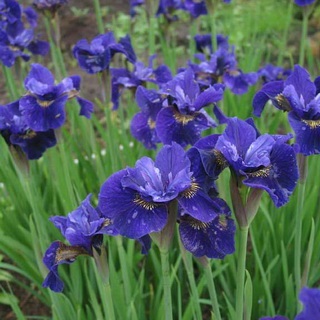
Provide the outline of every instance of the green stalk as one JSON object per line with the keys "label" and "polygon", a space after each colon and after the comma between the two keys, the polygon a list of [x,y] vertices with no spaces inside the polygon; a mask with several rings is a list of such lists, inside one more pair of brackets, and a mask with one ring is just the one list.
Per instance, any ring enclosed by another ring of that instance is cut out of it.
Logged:
{"label": "green stalk", "polygon": [[120,260],[121,270],[124,286],[125,292],[125,298],[127,307],[129,308],[130,304],[131,297],[132,291],[130,279],[128,272],[128,270],[125,252],[122,241],[122,237],[117,235],[116,239],[119,256]]}
{"label": "green stalk", "polygon": [[95,0],[93,1],[94,3],[95,15],[97,20],[97,24],[99,33],[102,34],[104,33],[104,26],[102,18],[101,11],[100,1],[99,0]]}
{"label": "green stalk", "polygon": [[16,100],[19,96],[19,94],[17,90],[17,87],[14,80],[12,72],[12,69],[8,68],[3,65],[2,66],[3,73],[5,77],[5,83],[9,92],[9,96],[11,100]]}
{"label": "green stalk", "polygon": [[187,272],[187,275],[191,290],[191,295],[192,293],[191,299],[192,303],[197,319],[202,319],[202,314],[199,299],[198,289],[196,284],[193,265],[193,258],[191,254],[184,249],[182,242],[181,244],[181,240],[179,240],[180,251],[181,253],[185,268]]}
{"label": "green stalk", "polygon": [[209,288],[209,293],[214,314],[214,318],[215,320],[219,320],[223,319],[221,317],[219,305],[217,297],[217,295],[214,283],[212,270],[210,262],[206,259],[207,260],[205,264],[204,265],[205,274],[207,282],[208,290]]}
{"label": "green stalk", "polygon": [[110,283],[109,281],[105,284],[106,302],[108,306],[108,319],[113,320],[117,319],[115,317],[115,316],[113,304],[113,301],[111,289]]}
{"label": "green stalk", "polygon": [[169,256],[169,252],[168,248],[164,248],[166,249],[160,249],[161,258],[162,274],[163,281],[164,297],[164,301],[165,319],[167,320],[171,320],[173,319],[172,312],[172,303],[171,292],[170,271]]}
{"label": "green stalk", "polygon": [[249,229],[249,226],[244,226],[239,228],[240,237],[239,240],[239,247],[238,264],[237,277],[236,281],[237,285],[236,296],[236,313],[235,313],[237,318],[234,320],[238,320],[243,319],[244,311],[244,283],[245,275],[246,257],[247,241]]}
{"label": "green stalk", "polygon": [[308,8],[304,7],[302,12],[303,16],[302,27],[301,40],[300,45],[300,49],[299,64],[302,66],[304,63],[306,47],[306,43],[308,30],[308,23],[309,17]]}
{"label": "green stalk", "polygon": [[[296,206],[295,219],[295,227],[294,250],[294,274],[296,286],[296,297],[298,297],[301,287],[301,244],[302,222],[302,217],[304,202],[305,195],[306,183],[304,183],[299,185],[298,190],[298,202]],[[301,305],[298,299],[297,298],[298,304],[298,311],[302,310],[301,309]]]}

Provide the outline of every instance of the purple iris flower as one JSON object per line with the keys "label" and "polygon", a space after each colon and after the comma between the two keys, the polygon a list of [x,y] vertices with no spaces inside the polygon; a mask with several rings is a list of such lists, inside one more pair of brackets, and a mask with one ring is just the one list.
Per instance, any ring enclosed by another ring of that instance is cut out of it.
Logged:
{"label": "purple iris flower", "polygon": [[312,288],[306,288],[306,287],[301,289],[299,296],[299,300],[303,303],[304,307],[303,311],[296,316],[294,320],[315,320],[320,319],[320,289]]}
{"label": "purple iris flower", "polygon": [[156,16],[158,16],[162,14],[166,17],[168,21],[173,21],[178,19],[176,15],[174,15],[174,12],[178,10],[183,10],[185,9],[184,2],[183,4],[182,0],[160,0],[159,3],[158,10],[157,8]]}
{"label": "purple iris flower", "polygon": [[319,85],[320,76],[312,83],[309,73],[302,67],[296,65],[292,74],[284,81],[276,81],[268,83],[254,96],[253,102],[254,114],[260,116],[268,100],[271,100],[274,106],[281,110],[289,112],[288,118],[291,126],[295,133],[297,148],[299,152],[306,156],[320,153],[320,108]]}
{"label": "purple iris flower", "polygon": [[[304,306],[303,311],[302,311],[293,319],[296,320],[316,320],[320,319],[320,289],[303,287],[305,288],[302,288],[299,295],[299,299],[302,303]],[[283,316],[277,316],[275,317],[265,317],[259,319],[261,320],[288,320],[288,318]]]}
{"label": "purple iris flower", "polygon": [[249,87],[257,82],[258,76],[256,72],[244,73],[237,66],[237,61],[234,52],[234,48],[232,48],[230,52],[228,45],[222,41],[222,44],[215,52],[210,55],[210,59],[208,61],[203,53],[194,55],[200,60],[200,64],[189,63],[190,66],[195,73],[196,79],[204,88],[210,85],[220,82],[224,83],[234,94],[243,94],[247,92]]}
{"label": "purple iris flower", "polygon": [[174,79],[163,86],[160,92],[167,95],[166,106],[158,114],[156,121],[156,129],[158,136],[163,143],[168,144],[174,141],[183,146],[194,143],[200,138],[202,131],[208,128],[216,126],[214,120],[202,109],[205,107],[222,99],[224,90],[224,86],[219,84],[212,86],[201,92],[199,84],[195,81],[193,72],[190,68],[183,72],[178,74]]}
{"label": "purple iris flower", "polygon": [[231,212],[229,208],[223,200],[219,199],[221,211],[215,218],[208,222],[204,222],[196,219],[186,214],[180,216],[179,232],[182,243],[187,250],[197,257],[206,256],[209,258],[223,259],[228,254],[232,254],[235,250],[235,245],[234,236],[236,228],[234,222],[231,218]]}
{"label": "purple iris flower", "polygon": [[142,142],[144,146],[148,149],[156,149],[156,144],[160,142],[160,140],[157,135],[156,128],[156,118],[159,112],[162,108],[163,101],[164,99],[161,94],[158,93],[154,90],[149,90],[143,87],[144,86],[139,86],[136,92],[136,101],[141,110],[141,111],[134,116],[131,122],[131,133],[138,141]]}
{"label": "purple iris flower", "polygon": [[78,60],[79,66],[85,71],[90,74],[94,74],[102,71],[108,69],[112,58],[116,53],[121,53],[125,55],[129,61],[133,63],[136,59],[134,52],[132,48],[129,36],[123,38],[117,43],[115,38],[113,32],[109,32],[105,34],[99,35],[93,39],[90,44],[86,39],[79,40],[73,49],[73,53],[74,57]]}
{"label": "purple iris flower", "polygon": [[102,234],[115,235],[119,234],[112,224],[111,220],[101,215],[99,211],[94,208],[90,203],[91,195],[86,198],[77,209],[69,213],[67,217],[61,216],[55,216],[50,219],[59,230],[65,238],[71,245],[66,245],[59,241],[56,241],[51,244],[44,255],[43,262],[50,271],[43,283],[43,287],[47,287],[56,292],[61,292],[64,286],[62,281],[59,276],[58,271],[58,266],[65,263],[69,264],[75,261],[76,257],[82,254],[92,256],[94,247],[98,252],[102,242]]}
{"label": "purple iris flower", "polygon": [[30,59],[30,55],[24,52],[25,49],[29,50],[31,53],[35,54],[46,55],[49,50],[49,46],[47,42],[36,40],[33,29],[25,29],[23,24],[20,20],[12,24],[8,24],[5,29],[0,30],[0,59],[5,66],[10,67],[14,64],[15,60],[19,57],[23,58],[26,61]]}
{"label": "purple iris flower", "polygon": [[68,0],[34,0],[33,2],[33,6],[38,10],[42,12],[46,11],[47,13],[48,11],[50,12],[54,15],[59,8],[68,3]]}
{"label": "purple iris flower", "polygon": [[185,0],[184,4],[185,8],[185,10],[189,12],[193,18],[196,18],[200,16],[201,15],[207,15],[208,13],[205,2],[205,0],[200,1],[196,0]]}
{"label": "purple iris flower", "polygon": [[300,6],[305,6],[310,5],[316,1],[314,0],[295,0],[295,4],[296,4]]}
{"label": "purple iris flower", "polygon": [[[212,40],[212,35],[210,34],[199,34],[194,37],[195,42],[197,51],[210,54],[213,53]],[[228,37],[226,37],[220,34],[219,33],[216,37],[216,43],[218,48],[222,47],[228,49],[229,46],[228,41]]]}
{"label": "purple iris flower", "polygon": [[37,132],[29,128],[25,122],[19,110],[19,100],[5,106],[0,106],[0,134],[2,135],[9,147],[13,146],[17,151],[22,150],[26,155],[29,160],[32,160],[40,158],[47,148],[53,147],[57,142],[54,132],[54,130],[50,130],[42,132]]}
{"label": "purple iris flower", "polygon": [[281,80],[284,80],[293,72],[289,69],[284,69],[283,67],[275,66],[271,64],[268,64],[258,70],[258,76],[262,78],[263,83],[267,83],[269,82]]}
{"label": "purple iris flower", "polygon": [[115,226],[119,231],[121,235],[135,239],[140,238],[153,232],[158,232],[162,230],[166,224],[168,213],[167,203],[177,198],[179,194],[187,189],[191,186],[191,181],[190,162],[181,146],[174,144],[171,146],[167,145],[162,148],[158,154],[154,163],[149,157],[144,157],[137,161],[135,167],[122,170],[114,174],[102,185],[99,196],[99,202],[98,206],[103,214],[109,214]]}
{"label": "purple iris flower", "polygon": [[[78,97],[80,85],[80,77],[76,76],[67,78],[57,85],[55,85],[52,73],[46,68],[38,64],[32,64],[32,68],[24,82],[27,92],[19,101],[19,109],[28,127],[35,131],[46,131],[50,129],[56,129],[62,126],[65,121],[65,105],[68,99],[75,97]],[[80,114],[88,118],[93,110],[93,106],[92,103],[84,99],[79,98],[78,101],[81,107]]]}
{"label": "purple iris flower", "polygon": [[145,1],[143,0],[130,0],[130,16],[133,17],[137,14],[136,13],[135,8],[145,4]]}
{"label": "purple iris flower", "polygon": [[131,89],[134,93],[136,89],[139,85],[145,86],[147,82],[155,83],[160,86],[165,83],[172,79],[171,71],[166,65],[162,65],[155,69],[153,69],[153,62],[155,58],[155,54],[149,58],[149,65],[145,66],[143,62],[137,61],[133,63],[134,68],[132,72],[125,68],[111,68],[112,78],[112,96],[113,108],[114,110],[118,109],[120,97],[124,89]]}
{"label": "purple iris flower", "polygon": [[18,2],[17,2],[13,0],[0,0],[0,29],[4,28],[8,24],[12,24],[16,22],[21,20],[21,8]]}
{"label": "purple iris flower", "polygon": [[224,133],[218,139],[215,148],[223,154],[233,172],[238,176],[244,177],[243,184],[253,188],[263,189],[267,191],[275,205],[279,207],[287,203],[296,185],[298,178],[298,172],[295,153],[293,147],[285,143],[292,137],[290,135],[284,136],[272,136],[268,134],[258,135],[256,128],[247,122],[235,118],[231,118]]}

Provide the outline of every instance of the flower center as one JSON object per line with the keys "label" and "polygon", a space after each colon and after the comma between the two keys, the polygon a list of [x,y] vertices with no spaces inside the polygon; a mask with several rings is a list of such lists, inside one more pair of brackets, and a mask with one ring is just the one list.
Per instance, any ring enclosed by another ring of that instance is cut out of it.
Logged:
{"label": "flower center", "polygon": [[195,196],[195,195],[200,188],[200,186],[195,182],[191,182],[191,186],[187,189],[185,190],[181,193],[182,197],[188,198],[189,199]]}
{"label": "flower center", "polygon": [[276,101],[283,111],[290,111],[291,109],[290,103],[289,102],[286,97],[282,94],[278,94],[275,98]]}
{"label": "flower center", "polygon": [[177,111],[174,111],[174,119],[175,119],[177,123],[181,123],[183,126],[189,123],[189,122],[194,120],[195,116],[196,115],[188,115],[182,114]]}
{"label": "flower center", "polygon": [[189,216],[189,217],[184,218],[191,227],[196,230],[206,230],[210,225],[210,221],[209,223],[203,222],[199,220],[193,218]]}
{"label": "flower center", "polygon": [[69,246],[62,244],[60,244],[60,245],[56,252],[55,263],[58,263],[65,260],[70,261],[74,261],[77,257],[78,256],[82,254],[86,254],[87,256],[88,252],[83,248],[78,246]]}
{"label": "flower center", "polygon": [[150,211],[157,207],[158,205],[152,202],[147,202],[146,200],[142,199],[140,195],[138,193],[133,201],[136,204],[140,206],[145,209]]}
{"label": "flower center", "polygon": [[148,118],[148,122],[147,123],[150,129],[155,129],[156,125],[156,122],[150,118]]}
{"label": "flower center", "polygon": [[320,120],[302,120],[303,124],[304,123],[312,129],[315,129],[320,127]]}
{"label": "flower center", "polygon": [[270,166],[263,168],[254,172],[248,173],[246,174],[250,177],[257,178],[259,177],[266,178],[269,176],[271,168],[271,166]]}
{"label": "flower center", "polygon": [[24,139],[31,139],[35,137],[36,137],[37,133],[35,131],[31,130],[27,131],[22,137]]}
{"label": "flower center", "polygon": [[37,102],[41,107],[46,108],[50,106],[54,101],[55,100],[38,100],[37,98]]}
{"label": "flower center", "polygon": [[216,162],[218,167],[222,170],[228,166],[228,164],[225,158],[222,153],[218,150],[217,149],[213,149],[213,153],[215,157]]}

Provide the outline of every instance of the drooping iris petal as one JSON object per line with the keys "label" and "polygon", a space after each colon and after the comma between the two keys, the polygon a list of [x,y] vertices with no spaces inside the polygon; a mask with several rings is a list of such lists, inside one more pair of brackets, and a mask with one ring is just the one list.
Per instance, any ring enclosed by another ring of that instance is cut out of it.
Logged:
{"label": "drooping iris petal", "polygon": [[207,114],[203,109],[201,112],[196,112],[191,115],[184,115],[178,112],[175,108],[171,107],[167,107],[162,109],[159,113],[157,117],[156,124],[156,128],[158,136],[164,144],[170,144],[174,141],[178,143],[182,146],[186,146],[189,144],[193,145],[196,141],[200,139],[202,131],[211,127],[215,127],[216,125],[214,121]]}
{"label": "drooping iris petal", "polygon": [[295,0],[295,4],[296,4],[300,6],[305,6],[310,5],[316,1],[314,0]]}
{"label": "drooping iris petal", "polygon": [[68,99],[68,95],[62,95],[56,99],[51,101],[42,101],[31,95],[26,95],[20,99],[20,109],[23,116],[27,124],[32,130],[37,131],[46,131],[50,129],[56,129],[62,126],[65,121],[65,112],[64,108],[65,104]]}
{"label": "drooping iris petal", "polygon": [[50,129],[50,130],[43,132],[37,132],[31,131],[21,134],[15,133],[11,134],[10,138],[10,142],[14,145],[18,145],[23,151],[27,156],[29,160],[33,160],[38,159],[42,156],[46,149],[50,148],[56,145],[57,141],[56,136],[55,138],[54,130]]}
{"label": "drooping iris petal", "polygon": [[299,296],[299,300],[303,303],[304,307],[302,312],[298,314],[295,318],[295,320],[315,320],[320,319],[320,289],[312,288],[306,288],[306,287],[301,289]]}
{"label": "drooping iris petal", "polygon": [[[280,80],[281,81],[275,81],[268,83],[265,84],[260,91],[257,92],[254,97],[252,105],[254,109],[253,114],[259,118],[268,100],[276,101],[276,97],[283,91],[284,87],[284,81]],[[279,107],[277,103],[275,106],[277,107],[278,106],[281,110],[281,102]]]}
{"label": "drooping iris petal", "polygon": [[299,152],[306,156],[314,154],[320,154],[320,117],[315,120],[310,119],[306,120],[302,119],[294,112],[289,112],[289,122],[295,133],[296,137],[296,143],[299,147]]}
{"label": "drooping iris petal", "polygon": [[271,164],[267,167],[264,167],[251,173],[245,173],[247,177],[243,181],[244,184],[253,188],[261,188],[268,192],[272,200],[277,207],[279,207],[287,203],[296,185],[298,178],[298,170],[296,162],[296,156],[293,148],[287,144],[277,141],[274,145],[270,153],[270,160]]}
{"label": "drooping iris petal", "polygon": [[42,285],[43,287],[48,288],[55,292],[60,292],[63,290],[64,286],[63,282],[59,276],[58,271],[58,266],[61,264],[69,264],[75,261],[75,260],[79,255],[83,254],[87,255],[88,253],[83,248],[74,246],[68,246],[59,241],[54,241],[49,247],[46,251],[44,255],[43,262],[49,270],[49,272]]}
{"label": "drooping iris petal", "polygon": [[113,221],[114,226],[118,229],[120,234],[129,238],[137,239],[153,232],[158,232],[163,229],[167,221],[167,206],[160,203],[156,203],[144,200],[139,194],[137,190],[132,189],[128,187],[123,187],[122,180],[127,173],[127,170],[121,170],[110,177],[102,186],[100,190],[98,207],[104,215],[108,215]]}
{"label": "drooping iris petal", "polygon": [[210,258],[223,259],[228,254],[232,254],[235,249],[234,235],[235,233],[235,225],[232,219],[230,218],[229,213],[225,212],[217,216],[216,218],[209,222],[203,222],[195,219],[188,215],[181,216],[180,220],[179,231],[181,240],[185,248],[197,257],[206,256]]}

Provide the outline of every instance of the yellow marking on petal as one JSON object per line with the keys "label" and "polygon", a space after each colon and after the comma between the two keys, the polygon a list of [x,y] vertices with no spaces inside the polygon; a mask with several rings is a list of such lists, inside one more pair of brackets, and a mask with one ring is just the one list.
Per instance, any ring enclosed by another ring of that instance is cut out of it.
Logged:
{"label": "yellow marking on petal", "polygon": [[315,129],[320,127],[320,120],[302,120],[303,124],[304,123],[312,129]]}
{"label": "yellow marking on petal", "polygon": [[195,196],[195,195],[200,188],[199,184],[195,182],[191,182],[191,186],[180,194],[182,195],[180,196],[190,199]]}
{"label": "yellow marking on petal", "polygon": [[30,130],[26,132],[27,133],[23,135],[22,138],[25,139],[30,139],[34,138],[37,134],[35,131],[31,130]]}
{"label": "yellow marking on petal", "polygon": [[62,244],[60,244],[60,245],[56,252],[55,263],[59,263],[60,261],[67,260],[73,260],[77,258],[77,256],[81,255],[82,254],[88,254],[88,253],[84,248],[76,246],[69,246]]}
{"label": "yellow marking on petal", "polygon": [[205,230],[210,227],[210,223],[203,222],[199,220],[195,219],[190,216],[186,218],[184,218],[191,227],[196,230]]}
{"label": "yellow marking on petal", "polygon": [[177,123],[182,123],[180,124],[184,125],[188,124],[190,121],[194,120],[195,116],[195,114],[191,115],[188,115],[182,114],[175,110],[174,113],[174,119],[175,119]]}
{"label": "yellow marking on petal", "polygon": [[271,168],[271,166],[270,166],[263,168],[257,171],[251,173],[247,173],[248,176],[251,177],[255,177],[253,178],[260,177],[267,178],[269,176]]}
{"label": "yellow marking on petal", "polygon": [[224,156],[219,150],[213,149],[213,153],[215,157],[215,159],[217,163],[217,164],[221,170],[227,167],[228,165],[228,164]]}
{"label": "yellow marking on petal", "polygon": [[221,227],[220,230],[224,230],[227,229],[228,224],[228,220],[226,215],[222,214],[220,215],[219,216],[219,226]]}
{"label": "yellow marking on petal", "polygon": [[50,106],[54,101],[55,100],[47,100],[49,101],[45,100],[38,100],[37,98],[37,102],[41,107],[46,108]]}
{"label": "yellow marking on petal", "polygon": [[278,94],[275,98],[275,99],[279,105],[282,109],[282,110],[286,111],[290,111],[291,109],[290,103],[289,102],[285,96],[281,93],[282,94]]}
{"label": "yellow marking on petal", "polygon": [[156,126],[156,122],[150,118],[148,118],[148,122],[147,123],[150,129],[154,129]]}
{"label": "yellow marking on petal", "polygon": [[112,222],[111,219],[106,218],[103,223],[102,226],[102,228],[105,227],[109,226]]}
{"label": "yellow marking on petal", "polygon": [[137,194],[134,200],[132,201],[136,204],[140,206],[145,209],[150,211],[157,207],[158,205],[152,202],[148,202],[141,198],[141,196]]}

